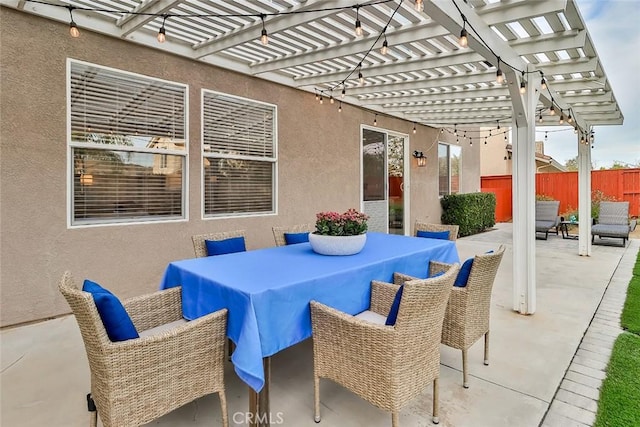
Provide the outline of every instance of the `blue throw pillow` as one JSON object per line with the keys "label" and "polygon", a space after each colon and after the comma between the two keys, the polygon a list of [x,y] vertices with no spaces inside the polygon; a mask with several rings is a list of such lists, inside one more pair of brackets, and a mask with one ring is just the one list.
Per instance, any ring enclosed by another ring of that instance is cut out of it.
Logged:
{"label": "blue throw pillow", "polygon": [[434,232],[430,231],[426,231],[418,230],[417,233],[417,237],[420,237],[436,239],[448,240],[449,238],[449,231]]}
{"label": "blue throw pillow", "polygon": [[284,235],[285,241],[287,245],[294,244],[309,242],[309,232],[302,232],[298,233],[284,233]]}
{"label": "blue throw pillow", "polygon": [[131,339],[139,338],[137,331],[131,319],[119,299],[109,291],[96,283],[85,279],[83,286],[83,291],[91,293],[108,336],[112,342],[123,341]]}
{"label": "blue throw pillow", "polygon": [[403,292],[403,285],[401,285],[396,294],[389,313],[384,325],[391,326],[395,325],[399,309],[401,299]]}
{"label": "blue throw pillow", "polygon": [[238,252],[242,252],[246,251],[246,249],[244,237],[240,236],[238,237],[234,237],[222,240],[205,240],[205,244],[207,249],[208,256],[220,255]]}
{"label": "blue throw pillow", "polygon": [[466,287],[472,267],[474,258],[468,258],[462,265],[454,282],[454,286],[461,287]]}

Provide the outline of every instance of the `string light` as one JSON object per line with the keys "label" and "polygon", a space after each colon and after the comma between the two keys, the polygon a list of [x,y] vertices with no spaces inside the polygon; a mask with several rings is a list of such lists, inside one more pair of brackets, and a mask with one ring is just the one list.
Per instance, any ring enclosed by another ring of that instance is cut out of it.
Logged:
{"label": "string light", "polygon": [[72,13],[74,8],[73,6],[68,6],[69,13],[70,15],[70,19],[69,30],[71,37],[76,38],[80,37],[80,32],[75,22],[74,22]]}
{"label": "string light", "polygon": [[569,123],[573,123],[573,119],[570,110],[567,118],[567,122]]}
{"label": "string light", "polygon": [[339,102],[338,112],[341,113],[342,111],[342,101]]}
{"label": "string light", "polygon": [[332,96],[330,96],[330,104],[334,104],[335,100],[334,102],[334,97]]}
{"label": "string light", "polygon": [[413,134],[416,134],[417,130],[415,121],[413,124],[413,131],[412,129]]}
{"label": "string light", "polygon": [[374,119],[374,123],[373,121],[374,126],[377,126],[377,114],[375,114]]}
{"label": "string light", "polygon": [[382,55],[386,55],[388,52],[388,43],[386,38],[386,34],[384,34],[384,40],[380,51]]}
{"label": "string light", "polygon": [[553,104],[553,100],[552,99],[552,103],[550,107],[550,115],[555,115],[555,109]]}
{"label": "string light", "polygon": [[320,96],[316,91],[315,97],[316,101],[319,101],[320,100]]}
{"label": "string light", "polygon": [[522,77],[520,85],[520,90],[519,88],[520,94],[525,94],[526,92],[526,84],[524,79],[525,77],[525,73],[526,72],[522,71]]}
{"label": "string light", "polygon": [[465,49],[468,45],[468,34],[466,28],[466,18],[464,14],[462,15],[463,25],[463,26],[460,33],[459,41],[459,45]]}
{"label": "string light", "polygon": [[564,122],[565,117],[564,116],[562,108],[561,111],[560,117],[559,121],[559,123],[561,126]]}
{"label": "string light", "polygon": [[542,111],[541,113],[540,111],[539,120],[538,119],[539,123],[542,123],[543,121]]}
{"label": "string light", "polygon": [[501,84],[504,82],[504,78],[502,70],[500,68],[500,57],[497,57],[497,64],[496,79],[497,83]]}
{"label": "string light", "polygon": [[356,7],[356,13],[355,30],[355,34],[358,38],[359,37],[363,35],[363,31],[362,27],[361,22],[359,19],[359,10],[360,6],[358,4]]}
{"label": "string light", "polygon": [[265,16],[263,13],[260,17],[262,21],[262,28],[260,40],[263,45],[267,46],[269,41],[268,38],[268,34],[265,25],[265,20],[264,22]]}
{"label": "string light", "polygon": [[541,79],[541,90],[545,90],[547,89],[547,85],[546,80],[543,75]]}
{"label": "string light", "polygon": [[414,7],[416,11],[421,12],[423,11],[424,7],[423,0],[415,0]]}
{"label": "string light", "polygon": [[323,98],[324,97],[320,96],[319,102],[322,106],[323,102]]}
{"label": "string light", "polygon": [[364,79],[363,75],[361,71],[361,62],[358,66],[358,70],[359,70],[358,74],[358,78],[359,84],[360,85],[362,86],[364,83]]}
{"label": "string light", "polygon": [[165,24],[167,17],[167,15],[163,15],[163,19],[162,24],[159,30],[157,37],[158,42],[160,43],[164,43],[166,40],[166,35]]}
{"label": "string light", "polygon": [[344,86],[343,87],[343,88],[341,92],[341,98],[345,99],[344,98],[346,94],[346,90]]}

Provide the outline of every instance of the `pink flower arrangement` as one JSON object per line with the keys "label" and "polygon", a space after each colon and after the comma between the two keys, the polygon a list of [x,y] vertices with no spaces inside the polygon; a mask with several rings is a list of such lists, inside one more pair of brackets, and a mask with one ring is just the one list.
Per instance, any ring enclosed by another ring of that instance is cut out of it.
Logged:
{"label": "pink flower arrangement", "polygon": [[321,212],[316,215],[316,230],[314,234],[334,236],[349,236],[363,234],[367,231],[367,221],[369,218],[366,214],[359,212],[352,208],[341,214],[336,212]]}

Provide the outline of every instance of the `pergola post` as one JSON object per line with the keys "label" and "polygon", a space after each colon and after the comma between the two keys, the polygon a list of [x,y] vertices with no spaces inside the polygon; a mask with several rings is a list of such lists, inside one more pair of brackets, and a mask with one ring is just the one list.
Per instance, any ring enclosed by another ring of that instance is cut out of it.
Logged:
{"label": "pergola post", "polygon": [[592,222],[591,213],[591,144],[589,139],[589,135],[585,135],[586,143],[580,143],[580,136],[578,133],[578,167],[579,223],[579,239],[578,244],[580,256],[591,256],[591,226]]}
{"label": "pergola post", "polygon": [[536,309],[536,282],[535,274],[536,270],[535,253],[535,195],[536,191],[535,184],[535,110],[539,96],[539,87],[529,79],[529,85],[526,92],[522,97],[524,113],[516,113],[514,108],[513,139],[513,224],[513,309],[522,314],[533,314]]}

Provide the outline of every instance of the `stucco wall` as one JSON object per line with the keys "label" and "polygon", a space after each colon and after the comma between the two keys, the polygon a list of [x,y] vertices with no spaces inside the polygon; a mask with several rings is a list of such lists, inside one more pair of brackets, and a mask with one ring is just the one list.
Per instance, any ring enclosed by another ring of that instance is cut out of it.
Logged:
{"label": "stucco wall", "polygon": [[[274,245],[271,226],[313,222],[317,211],[360,207],[360,125],[373,122],[373,113],[344,104],[342,113],[328,103],[320,106],[312,94],[217,68],[164,52],[83,30],[80,39],[69,38],[67,25],[0,7],[0,91],[1,95],[0,116],[0,276],[1,294],[0,327],[57,316],[71,311],[57,290],[57,282],[65,270],[71,270],[78,281],[88,277],[103,284],[123,298],[155,291],[168,261],[193,257],[191,235],[222,230],[246,229],[248,250]],[[189,85],[189,152],[188,163],[189,220],[182,222],[109,226],[67,229],[66,61],[67,57]],[[200,92],[202,88],[210,89],[278,105],[278,215],[229,219],[201,220],[200,141]],[[379,128],[409,134],[411,150],[422,150],[428,158],[427,168],[417,168],[412,158],[409,181],[411,224],[418,218],[439,222],[440,207],[437,195],[437,141],[442,139],[437,129],[419,126],[417,134],[412,134],[413,123],[378,115]],[[463,147],[463,193],[479,189],[479,154],[477,147]]]}

